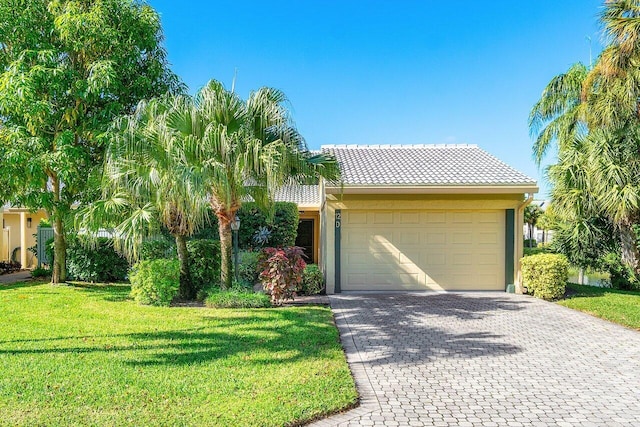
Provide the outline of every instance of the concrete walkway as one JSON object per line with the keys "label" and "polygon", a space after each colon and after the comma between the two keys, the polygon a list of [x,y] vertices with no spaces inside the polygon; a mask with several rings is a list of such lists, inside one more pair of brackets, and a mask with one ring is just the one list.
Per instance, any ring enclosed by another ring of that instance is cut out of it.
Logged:
{"label": "concrete walkway", "polygon": [[555,304],[528,297],[501,293],[447,293],[443,294],[379,294],[330,296],[341,338],[361,396],[361,405],[356,409],[316,422],[314,426],[427,426],[549,426],[619,426],[640,425],[640,333]]}
{"label": "concrete walkway", "polygon": [[0,275],[0,284],[9,284],[23,281],[27,280],[31,278],[31,271],[20,271],[13,273]]}

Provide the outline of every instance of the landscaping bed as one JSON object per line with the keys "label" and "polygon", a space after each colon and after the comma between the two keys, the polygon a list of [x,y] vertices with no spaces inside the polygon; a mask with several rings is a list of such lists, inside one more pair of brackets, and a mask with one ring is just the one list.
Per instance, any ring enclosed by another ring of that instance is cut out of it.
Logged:
{"label": "landscaping bed", "polygon": [[0,324],[0,420],[9,425],[243,425],[278,426],[296,424],[353,406],[357,400],[357,394],[329,308],[312,306],[271,309],[217,309],[182,307],[151,307],[138,305],[129,298],[129,285],[54,286],[37,282],[1,286],[0,291],[0,310],[3,320]]}
{"label": "landscaping bed", "polygon": [[640,330],[640,292],[636,291],[625,291],[599,287],[578,285],[570,283],[567,286],[567,297],[557,303],[567,307],[585,312],[590,314],[634,329]]}

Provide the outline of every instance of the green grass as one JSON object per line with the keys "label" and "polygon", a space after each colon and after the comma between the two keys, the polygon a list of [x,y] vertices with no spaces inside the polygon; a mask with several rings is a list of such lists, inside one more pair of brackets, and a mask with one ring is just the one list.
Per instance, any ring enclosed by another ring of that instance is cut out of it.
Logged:
{"label": "green grass", "polygon": [[320,307],[240,310],[195,308],[140,307],[128,298],[130,287],[114,285],[56,286],[38,283],[0,285],[0,425],[162,425],[279,426],[298,423],[354,405],[357,395],[329,309]]}
{"label": "green grass", "polygon": [[559,301],[558,303],[567,307],[585,312],[598,317],[635,329],[640,330],[640,292],[634,291],[624,291],[598,287],[588,286],[583,286],[569,283],[566,287],[578,293],[567,299]]}
{"label": "green grass", "polygon": [[271,306],[270,298],[268,295],[251,291],[230,290],[228,291],[220,291],[211,293],[207,298],[205,302],[207,307],[216,308],[265,308]]}

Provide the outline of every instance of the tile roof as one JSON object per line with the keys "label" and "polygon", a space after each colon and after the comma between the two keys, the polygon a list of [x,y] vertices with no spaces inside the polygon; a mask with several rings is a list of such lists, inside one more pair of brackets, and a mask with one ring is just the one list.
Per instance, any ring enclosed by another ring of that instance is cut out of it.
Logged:
{"label": "tile roof", "polygon": [[472,185],[536,185],[535,180],[521,173],[475,145],[459,144],[455,145],[448,144],[444,145],[332,145],[322,146],[322,151],[335,155],[342,168],[344,185],[365,186],[389,186]]}
{"label": "tile roof", "polygon": [[282,201],[293,202],[301,206],[315,206],[319,207],[321,202],[319,187],[319,185],[285,185],[275,192],[275,201]]}

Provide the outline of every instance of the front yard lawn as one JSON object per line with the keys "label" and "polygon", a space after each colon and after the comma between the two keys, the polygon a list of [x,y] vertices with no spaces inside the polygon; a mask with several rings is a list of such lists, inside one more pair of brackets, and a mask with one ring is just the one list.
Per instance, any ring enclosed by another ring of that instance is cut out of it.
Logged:
{"label": "front yard lawn", "polygon": [[0,286],[0,425],[164,425],[280,426],[301,422],[354,405],[357,395],[328,307],[305,307],[243,310],[192,308],[167,308],[138,306],[128,298],[129,286],[53,286],[49,284],[28,283]]}
{"label": "front yard lawn", "polygon": [[570,283],[566,288],[577,293],[566,299],[559,301],[560,304],[570,308],[582,311],[607,320],[635,329],[640,330],[640,292],[634,291],[624,291],[607,288],[588,286],[583,286]]}

